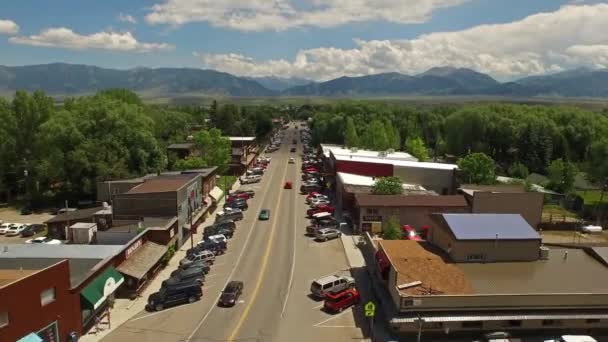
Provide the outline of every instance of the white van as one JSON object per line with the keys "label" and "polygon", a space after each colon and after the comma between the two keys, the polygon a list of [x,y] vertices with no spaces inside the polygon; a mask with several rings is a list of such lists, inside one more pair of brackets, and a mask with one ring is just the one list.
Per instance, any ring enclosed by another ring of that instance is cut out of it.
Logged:
{"label": "white van", "polygon": [[310,289],[312,294],[317,297],[323,298],[329,293],[334,293],[342,291],[348,288],[355,288],[355,282],[354,278],[346,276],[334,275],[329,276],[323,277],[313,281]]}

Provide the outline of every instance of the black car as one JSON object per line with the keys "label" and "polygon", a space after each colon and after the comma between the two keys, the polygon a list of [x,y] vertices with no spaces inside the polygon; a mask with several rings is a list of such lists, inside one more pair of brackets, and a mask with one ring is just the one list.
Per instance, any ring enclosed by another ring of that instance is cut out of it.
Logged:
{"label": "black car", "polygon": [[178,269],[179,270],[186,270],[190,268],[197,268],[201,269],[203,273],[207,274],[210,270],[210,266],[207,262],[203,261],[196,261],[196,262],[181,264],[180,265]]}
{"label": "black car", "polygon": [[296,148],[294,147],[293,146],[290,150],[290,152],[296,152]]}
{"label": "black car", "polygon": [[187,251],[187,255],[188,255],[205,250],[208,250],[214,253],[215,255],[224,254],[227,248],[227,244],[224,242],[218,242],[210,240],[206,240],[206,241],[199,243],[196,247],[192,248]]}
{"label": "black car", "polygon": [[234,229],[228,228],[229,227],[213,226],[209,226],[213,229],[205,229],[203,236],[203,239],[206,240],[209,236],[222,234],[222,235],[226,236],[226,238],[230,239],[233,237],[234,233]]}
{"label": "black car", "polygon": [[201,287],[192,281],[191,283],[182,283],[174,286],[162,287],[159,291],[152,294],[148,297],[148,307],[153,310],[160,311],[167,307],[183,303],[192,303],[200,299],[203,294]]}
{"label": "black car", "polygon": [[236,229],[236,224],[231,220],[227,220],[229,221],[218,222],[204,228],[204,232],[203,234],[208,236],[212,235],[221,234],[219,233],[214,233],[221,230],[231,230],[233,233]]}
{"label": "black car", "polygon": [[27,206],[26,206],[21,209],[21,215],[31,215],[33,211],[31,207]]}
{"label": "black car", "polygon": [[253,198],[255,195],[255,191],[251,190],[239,190],[231,193],[233,194],[237,194],[244,193],[249,195],[249,198]]}
{"label": "black car", "polygon": [[235,200],[235,201],[228,203],[224,204],[224,208],[228,208],[239,209],[244,211],[248,209],[248,205],[246,201],[239,201]]}
{"label": "black car", "polygon": [[37,234],[43,231],[44,229],[44,225],[42,224],[30,224],[20,233],[22,237],[29,237]]}
{"label": "black car", "polygon": [[223,306],[234,306],[236,303],[243,290],[243,282],[239,281],[230,281],[222,292],[218,305]]}
{"label": "black car", "polygon": [[205,268],[199,268],[191,267],[186,269],[178,269],[172,272],[170,278],[162,282],[164,283],[172,279],[176,282],[184,282],[193,281],[198,282],[202,285],[205,280]]}

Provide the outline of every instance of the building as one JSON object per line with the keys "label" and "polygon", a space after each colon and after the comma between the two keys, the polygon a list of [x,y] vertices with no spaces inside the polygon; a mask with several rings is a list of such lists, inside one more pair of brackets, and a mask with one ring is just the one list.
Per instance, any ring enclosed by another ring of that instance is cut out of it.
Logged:
{"label": "building", "polygon": [[231,174],[236,175],[241,174],[245,172],[248,166],[252,164],[258,151],[255,137],[228,137],[231,143],[232,153],[232,158],[229,166]]}
{"label": "building", "polygon": [[428,241],[441,249],[455,262],[475,262],[532,261],[539,259],[542,240],[539,234],[518,214],[434,214],[432,219],[435,223],[430,230],[428,236]]}
{"label": "building", "polygon": [[[377,178],[374,177],[364,176],[348,173],[338,172],[336,175],[336,184],[335,188],[336,200],[336,206],[338,210],[354,211],[355,205],[355,194],[370,194]],[[411,195],[436,195],[435,192],[426,190],[423,186],[412,184],[403,184],[404,193]]]}
{"label": "building", "polygon": [[76,223],[88,223],[95,224],[99,230],[107,229],[111,225],[112,219],[112,214],[111,207],[105,206],[104,206],[68,211],[59,214],[44,222],[47,226],[48,232],[47,236],[61,240],[71,240],[71,233],[69,227]]}
{"label": "building", "polygon": [[514,333],[545,331],[558,334],[566,332],[578,332],[591,333],[608,328],[608,271],[605,259],[608,252],[600,250],[593,253],[588,249],[550,248],[543,260],[507,262],[469,263],[455,263],[443,252],[427,242],[400,241],[382,241],[378,242],[377,265],[370,265],[383,280],[398,313],[389,322],[394,331],[412,335],[420,333],[424,336],[466,333],[479,335],[485,332],[506,331]]}
{"label": "building", "polygon": [[472,209],[472,213],[499,213],[518,214],[522,216],[532,227],[537,228],[542,219],[542,212],[544,201],[544,193],[532,191],[534,192],[525,191],[524,185],[511,184],[493,185],[479,185],[467,184],[460,186],[459,192],[464,194]]}
{"label": "building", "polygon": [[395,160],[410,161],[418,161],[418,159],[411,155],[405,152],[401,152],[392,150],[382,151],[378,151],[355,148],[346,148],[343,146],[327,144],[321,144],[321,150],[325,158],[330,158],[331,153],[335,156],[340,155],[345,156],[362,157],[366,158],[383,159]]}
{"label": "building", "polygon": [[173,143],[175,144],[171,144],[167,147],[167,151],[169,155],[173,155],[175,159],[184,159],[193,155],[196,148],[195,144],[193,143]]}
{"label": "building", "polygon": [[355,222],[358,226],[359,231],[370,231],[374,233],[381,233],[385,225],[391,216],[397,217],[401,225],[407,224],[415,228],[420,228],[424,226],[431,226],[433,222],[430,216],[435,213],[468,213],[470,210],[466,201],[463,196],[459,195],[431,196],[433,195],[384,195],[362,194],[355,194]]}
{"label": "building", "polygon": [[394,176],[400,178],[403,183],[420,185],[426,189],[434,191],[440,194],[453,194],[456,189],[456,179],[455,174],[458,166],[454,164],[449,164],[392,159],[388,158],[377,158],[348,155],[335,155],[330,149],[330,155],[327,165],[327,170],[330,175],[334,175],[338,172],[348,173],[353,174],[372,177],[385,177]]}
{"label": "building", "polygon": [[191,229],[190,225],[197,226],[202,221],[204,210],[202,191],[202,178],[197,172],[191,174],[163,175],[147,179],[142,183],[133,187],[127,192],[113,196],[113,210],[114,220],[139,220],[144,217],[177,217],[178,223],[177,242],[180,247],[189,234]]}

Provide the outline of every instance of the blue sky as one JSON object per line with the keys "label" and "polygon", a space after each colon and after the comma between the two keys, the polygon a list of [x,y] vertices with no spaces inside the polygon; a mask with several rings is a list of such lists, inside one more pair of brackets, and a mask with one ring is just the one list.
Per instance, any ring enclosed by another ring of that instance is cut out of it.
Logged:
{"label": "blue sky", "polygon": [[0,10],[0,65],[21,65],[60,62],[88,64],[114,68],[153,67],[189,67],[212,68],[242,75],[257,76],[272,75],[288,77],[293,76],[320,80],[346,75],[354,76],[380,72],[395,71],[411,74],[423,71],[433,66],[449,65],[472,68],[503,79],[558,71],[578,66],[606,67],[608,63],[608,38],[598,32],[607,30],[608,4],[598,1],[536,0],[379,0],[375,1],[353,0],[119,0],[90,1],[60,0],[47,1],[37,0],[2,1]]}

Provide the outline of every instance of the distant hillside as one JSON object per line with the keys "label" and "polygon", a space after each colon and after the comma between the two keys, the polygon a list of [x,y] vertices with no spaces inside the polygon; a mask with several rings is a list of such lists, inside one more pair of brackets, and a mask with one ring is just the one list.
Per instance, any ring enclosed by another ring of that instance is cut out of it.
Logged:
{"label": "distant hillside", "polygon": [[191,68],[141,68],[126,70],[107,69],[92,66],[55,63],[51,64],[14,67],[0,66],[0,94],[9,94],[19,89],[30,91],[43,90],[52,95],[75,95],[91,93],[108,88],[126,88],[149,97],[160,96],[168,97],[187,96],[223,96],[246,97],[287,96],[361,97],[376,96],[448,96],[452,95],[467,96],[482,95],[528,97],[542,96],[567,97],[608,97],[608,69],[596,70],[582,68],[549,75],[528,77],[511,82],[501,83],[486,74],[463,68],[437,67],[416,75],[406,75],[398,73],[387,73],[357,77],[341,77],[329,81],[317,83],[302,79],[273,77],[247,78],[216,71]]}
{"label": "distant hillside", "polygon": [[14,91],[20,89],[31,91],[38,90],[43,90],[51,94],[66,95],[88,93],[109,88],[126,88],[138,92],[143,92],[165,95],[200,93],[202,95],[246,96],[272,96],[276,93],[253,81],[231,75],[226,73],[209,70],[181,68],[163,68],[155,69],[141,68],[126,70],[105,69],[93,66],[64,64],[53,64],[16,67],[8,67],[0,66],[0,92]]}
{"label": "distant hillside", "polygon": [[246,78],[257,82],[266,88],[275,91],[283,91],[289,88],[296,86],[306,85],[314,82],[313,81],[294,77],[290,78],[283,78],[271,76],[267,77],[250,77]]}

